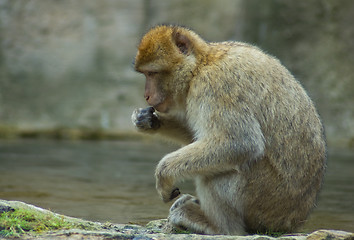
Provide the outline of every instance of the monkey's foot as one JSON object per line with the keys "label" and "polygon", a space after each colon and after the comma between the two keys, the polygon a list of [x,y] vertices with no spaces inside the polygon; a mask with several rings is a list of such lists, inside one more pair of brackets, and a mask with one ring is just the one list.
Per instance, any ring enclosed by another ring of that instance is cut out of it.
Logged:
{"label": "monkey's foot", "polygon": [[217,228],[210,223],[200,208],[199,200],[193,196],[188,194],[184,194],[178,199],[177,199],[170,209],[170,213],[168,219],[168,223],[175,227],[179,229],[186,230],[196,233],[205,234],[218,234]]}
{"label": "monkey's foot", "polygon": [[170,209],[170,212],[174,211],[176,209],[182,205],[184,205],[187,201],[191,201],[197,204],[199,204],[199,200],[193,196],[189,194],[184,194],[180,196],[173,204]]}

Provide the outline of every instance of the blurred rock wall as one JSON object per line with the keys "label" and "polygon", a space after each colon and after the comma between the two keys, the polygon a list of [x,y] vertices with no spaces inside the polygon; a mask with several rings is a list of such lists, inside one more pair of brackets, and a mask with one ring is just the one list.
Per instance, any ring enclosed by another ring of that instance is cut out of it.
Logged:
{"label": "blurred rock wall", "polygon": [[354,30],[352,26],[354,19],[354,2],[349,0],[319,0],[301,1],[279,0],[222,0],[218,1],[208,0],[166,0],[87,0],[83,1],[67,0],[0,0],[0,126],[12,126],[23,129],[43,129],[60,127],[81,128],[99,128],[111,130],[133,130],[129,116],[135,107],[145,106],[143,95],[144,78],[133,71],[132,63],[140,37],[151,26],[158,23],[175,23],[188,26],[210,41],[237,40],[250,42],[259,46],[269,53],[278,57],[304,85],[315,102],[324,121],[330,139],[347,140],[354,137],[354,41]]}
{"label": "blurred rock wall", "polygon": [[277,57],[284,63],[303,84],[314,101],[326,127],[326,133],[331,143],[337,142],[341,144],[349,139],[354,143],[354,30],[353,26],[354,20],[354,2],[350,0],[312,0],[308,1],[270,0],[259,1],[253,0],[245,1],[243,10],[244,28],[243,40],[253,42]]}
{"label": "blurred rock wall", "polygon": [[134,105],[141,104],[138,78],[131,69],[131,64],[135,51],[135,47],[139,37],[139,27],[143,21],[143,8],[141,3],[137,1],[101,1],[89,0],[85,1],[65,0],[10,0],[0,2],[0,31],[1,37],[0,60],[0,118],[1,124],[15,125],[21,128],[82,127],[124,128],[129,126],[127,119]]}

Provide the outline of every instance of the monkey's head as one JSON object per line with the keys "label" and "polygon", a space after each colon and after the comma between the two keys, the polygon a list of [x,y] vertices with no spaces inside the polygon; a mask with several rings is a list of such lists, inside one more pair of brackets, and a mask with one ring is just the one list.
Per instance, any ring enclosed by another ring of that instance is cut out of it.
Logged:
{"label": "monkey's head", "polygon": [[138,47],[138,51],[135,60],[135,70],[145,75],[146,79],[144,96],[148,104],[161,112],[166,112],[174,108],[183,106],[184,100],[188,93],[189,83],[193,77],[193,73],[197,65],[198,54],[200,53],[199,49],[203,49],[202,45],[206,44],[200,37],[193,32],[183,27],[162,25],[153,28],[143,37]]}

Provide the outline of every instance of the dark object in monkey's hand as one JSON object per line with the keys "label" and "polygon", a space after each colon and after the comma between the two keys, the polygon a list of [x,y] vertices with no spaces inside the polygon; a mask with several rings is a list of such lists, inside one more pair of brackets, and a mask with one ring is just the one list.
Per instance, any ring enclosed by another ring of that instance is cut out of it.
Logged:
{"label": "dark object in monkey's hand", "polygon": [[154,114],[155,110],[153,107],[146,107],[148,108],[141,109],[140,108],[138,113],[137,114],[136,119],[137,121],[135,123],[138,128],[144,128],[157,129],[160,127],[160,123],[156,115]]}

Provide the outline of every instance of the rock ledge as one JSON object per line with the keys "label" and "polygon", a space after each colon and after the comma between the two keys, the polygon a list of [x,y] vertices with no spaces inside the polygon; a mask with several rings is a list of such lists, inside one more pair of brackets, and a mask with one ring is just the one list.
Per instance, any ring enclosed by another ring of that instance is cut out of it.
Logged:
{"label": "rock ledge", "polygon": [[[219,240],[223,239],[228,240],[273,240],[277,239],[282,240],[328,240],[332,239],[345,240],[354,240],[354,233],[334,230],[319,230],[309,234],[296,234],[284,235],[277,238],[265,235],[232,236],[220,235],[177,234],[165,233],[164,228],[166,221],[165,219],[153,221],[144,226],[124,224],[116,224],[93,222],[61,215],[52,212],[32,205],[21,202],[0,200],[0,214],[3,212],[19,209],[25,209],[60,218],[76,226],[80,225],[84,229],[68,229],[48,232],[44,232],[39,234],[35,233],[22,234],[19,239],[70,239],[74,240],[78,239],[97,240],[119,239],[150,240],[158,239],[161,240],[167,239],[178,240],[182,239],[199,240]],[[8,237],[8,239],[18,239],[18,237]],[[0,226],[0,230],[5,226]]]}

